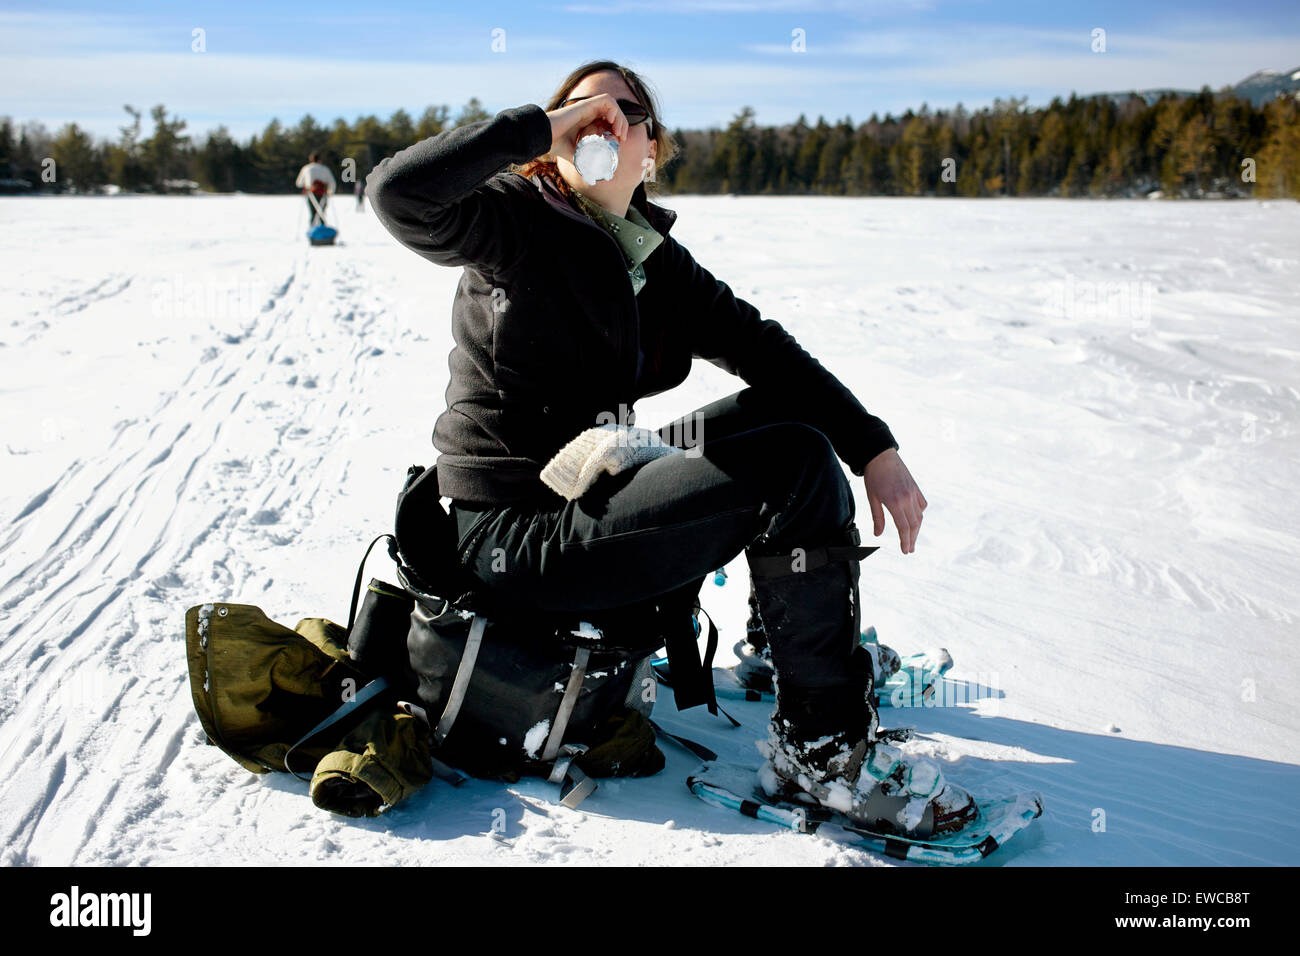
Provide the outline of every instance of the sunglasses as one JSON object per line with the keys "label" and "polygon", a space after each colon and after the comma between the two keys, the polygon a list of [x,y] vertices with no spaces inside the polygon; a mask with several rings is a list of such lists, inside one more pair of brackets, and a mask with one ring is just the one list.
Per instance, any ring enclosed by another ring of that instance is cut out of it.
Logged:
{"label": "sunglasses", "polygon": [[[642,105],[634,101],[625,99],[616,99],[617,103],[624,115],[630,127],[644,123],[648,123],[648,134],[653,137],[653,125],[648,112]],[[571,103],[590,98],[589,96],[567,98],[558,106],[562,108]]]}

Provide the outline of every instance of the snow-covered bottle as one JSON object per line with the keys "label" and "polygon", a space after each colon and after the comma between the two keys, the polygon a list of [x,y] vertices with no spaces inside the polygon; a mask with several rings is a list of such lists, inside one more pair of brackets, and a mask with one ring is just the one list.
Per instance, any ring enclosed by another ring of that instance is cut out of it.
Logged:
{"label": "snow-covered bottle", "polygon": [[599,182],[612,179],[618,164],[619,145],[616,136],[610,131],[598,134],[589,134],[581,138],[577,143],[574,154],[574,164],[582,178],[589,184],[593,185]]}

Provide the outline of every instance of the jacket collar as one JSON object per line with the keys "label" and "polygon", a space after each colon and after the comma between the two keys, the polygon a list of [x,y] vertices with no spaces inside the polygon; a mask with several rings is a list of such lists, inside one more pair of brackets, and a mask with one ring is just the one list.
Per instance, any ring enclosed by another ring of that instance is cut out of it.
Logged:
{"label": "jacket collar", "polygon": [[[641,212],[654,230],[665,237],[678,217],[676,211],[649,201],[646,195],[644,183],[639,183],[631,199],[631,204]],[[548,179],[535,173],[528,177],[540,191],[542,195],[551,206],[568,214],[585,219]]]}

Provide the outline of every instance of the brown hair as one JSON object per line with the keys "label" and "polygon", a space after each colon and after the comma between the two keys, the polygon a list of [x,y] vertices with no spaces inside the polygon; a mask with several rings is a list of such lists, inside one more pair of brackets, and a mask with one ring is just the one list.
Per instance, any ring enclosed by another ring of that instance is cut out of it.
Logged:
{"label": "brown hair", "polygon": [[319,151],[314,151],[309,154],[309,162],[316,163],[320,162],[321,158],[321,155]]}
{"label": "brown hair", "polygon": [[[676,145],[661,121],[657,102],[646,82],[635,72],[611,60],[593,60],[580,65],[563,80],[544,108],[547,113],[556,110],[583,78],[591,74],[606,71],[616,72],[622,77],[641,105],[647,110],[653,131],[652,139],[656,144],[655,171],[661,169],[677,152]],[[567,198],[572,199],[573,190],[561,175],[555,162],[538,157],[528,162],[510,168],[525,178],[535,173],[547,179]],[[645,186],[648,194],[655,183],[646,181]]]}

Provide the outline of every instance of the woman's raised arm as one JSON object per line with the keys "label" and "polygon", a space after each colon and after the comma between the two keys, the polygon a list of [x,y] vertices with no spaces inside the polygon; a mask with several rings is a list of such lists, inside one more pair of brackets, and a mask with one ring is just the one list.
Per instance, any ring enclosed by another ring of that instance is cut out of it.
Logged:
{"label": "woman's raised arm", "polygon": [[545,153],[552,144],[552,120],[541,107],[531,104],[501,111],[495,117],[439,133],[381,160],[366,177],[365,192],[382,225],[402,244],[435,263],[448,266],[479,265],[496,272],[517,260],[530,240],[532,220],[519,214],[523,205],[506,184],[493,178],[511,163],[523,163]]}

